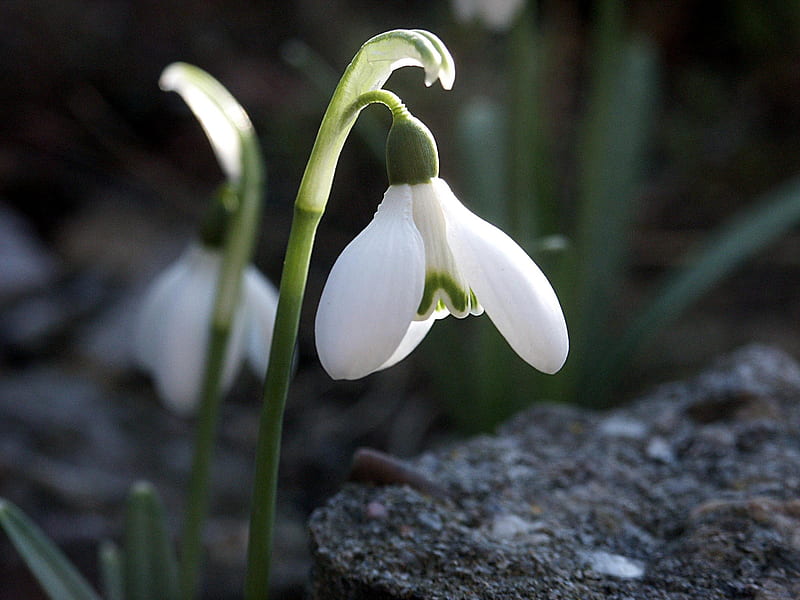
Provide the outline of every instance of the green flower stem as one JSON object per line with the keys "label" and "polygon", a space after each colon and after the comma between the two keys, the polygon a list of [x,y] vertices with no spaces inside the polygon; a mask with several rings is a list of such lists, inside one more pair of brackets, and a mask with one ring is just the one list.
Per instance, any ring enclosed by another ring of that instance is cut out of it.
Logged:
{"label": "green flower stem", "polygon": [[374,103],[379,103],[384,105],[390,109],[394,118],[410,114],[401,99],[391,91],[382,89],[367,92],[363,94],[355,101],[346,115],[347,121],[351,118],[355,119],[363,108]]}
{"label": "green flower stem", "polygon": [[188,495],[182,532],[179,574],[181,595],[184,600],[190,600],[195,597],[202,554],[202,529],[208,512],[209,496],[210,466],[213,454],[221,397],[220,384],[230,327],[219,327],[216,323],[212,325],[209,343],[196,431],[192,466],[188,488]]}
{"label": "green flower stem", "polygon": [[405,110],[398,98],[390,92],[381,89],[391,72],[400,66],[413,65],[424,67],[429,84],[439,77],[448,88],[454,76],[452,58],[440,40],[428,32],[417,30],[397,30],[381,34],[367,41],[361,48],[347,68],[335,90],[322,121],[298,191],[280,285],[278,306],[264,388],[264,398],[255,461],[254,485],[249,532],[247,567],[244,595],[246,600],[263,600],[268,597],[282,424],[308,271],[316,230],[328,200],[336,166],[343,146],[361,110],[372,102],[382,102],[394,110]]}
{"label": "green flower stem", "polygon": [[245,599],[267,599],[270,578],[271,558],[283,416],[288,390],[301,309],[316,229],[322,215],[322,211],[309,211],[296,206],[286,253],[270,356],[264,389],[264,397],[256,455],[256,460],[245,588]]}
{"label": "green flower stem", "polygon": [[[186,600],[195,598],[202,555],[202,529],[208,513],[210,469],[213,456],[221,397],[221,381],[230,333],[241,291],[242,273],[251,260],[260,218],[264,178],[262,155],[252,124],[243,109],[222,85],[205,72],[191,65],[181,64],[178,67],[193,89],[207,98],[238,135],[241,153],[240,175],[230,181],[237,202],[226,229],[223,255],[213,308],[194,448],[194,452],[182,533],[179,578],[181,596]],[[210,116],[208,112],[200,112],[190,103],[201,123]],[[177,90],[183,94],[187,89]]]}

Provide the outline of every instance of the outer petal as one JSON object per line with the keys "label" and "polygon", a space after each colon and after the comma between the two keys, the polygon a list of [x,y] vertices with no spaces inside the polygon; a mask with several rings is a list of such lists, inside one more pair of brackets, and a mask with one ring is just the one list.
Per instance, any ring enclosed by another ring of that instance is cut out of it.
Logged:
{"label": "outer petal", "polygon": [[457,22],[467,22],[476,18],[482,21],[490,29],[497,31],[503,31],[508,29],[524,6],[524,0],[450,0]]}
{"label": "outer petal", "polygon": [[389,359],[380,366],[377,370],[382,370],[390,367],[396,364],[408,356],[421,342],[437,319],[437,313],[432,313],[425,321],[412,321],[401,342]]}
{"label": "outer petal", "polygon": [[157,355],[160,351],[162,335],[167,316],[165,312],[175,291],[180,287],[181,283],[187,276],[188,263],[184,256],[172,264],[164,271],[157,276],[148,289],[141,305],[134,334],[133,356],[136,363],[145,370],[152,371],[158,362]]}
{"label": "outer petal", "polygon": [[508,235],[471,212],[457,200],[443,180],[437,179],[433,182],[437,187],[448,224],[447,237],[457,261],[479,301],[495,325],[511,346],[526,362],[546,373],[554,373],[562,367],[567,357],[569,345],[566,325],[561,307],[552,286],[533,260]]}
{"label": "outer petal", "polygon": [[[139,362],[151,372],[160,396],[170,409],[180,414],[191,414],[198,404],[205,363],[211,315],[220,263],[220,255],[193,245],[156,283],[143,308],[137,333],[137,353]],[[244,315],[237,315],[230,337],[222,379],[223,390],[229,388],[240,366],[243,352]]]}
{"label": "outer petal", "polygon": [[247,357],[249,365],[258,376],[263,377],[267,367],[276,313],[278,298],[278,293],[274,285],[270,282],[254,267],[247,267],[244,276],[244,295],[247,344]]}
{"label": "outer petal", "polygon": [[333,266],[322,294],[315,322],[316,342],[320,362],[333,379],[357,379],[381,368],[392,356],[403,340],[421,299],[424,281],[424,246],[420,235],[413,223],[411,194],[408,186],[392,186],[386,193],[372,222],[346,247]]}

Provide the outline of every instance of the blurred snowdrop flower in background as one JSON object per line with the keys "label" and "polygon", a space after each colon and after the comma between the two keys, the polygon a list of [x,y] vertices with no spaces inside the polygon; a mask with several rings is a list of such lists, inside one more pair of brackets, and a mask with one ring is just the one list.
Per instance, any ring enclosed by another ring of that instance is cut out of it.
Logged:
{"label": "blurred snowdrop flower in background", "polygon": [[[221,251],[193,242],[174,263],[158,276],[149,289],[142,305],[135,337],[135,357],[138,364],[152,375],[158,392],[167,407],[181,415],[191,415],[198,405],[203,378],[215,296],[222,259]],[[242,287],[228,344],[221,384],[223,393],[230,388],[245,358],[256,375],[263,376],[267,365],[277,302],[277,289],[251,264],[243,272]]]}
{"label": "blurred snowdrop flower in background", "polygon": [[[137,363],[152,375],[159,394],[169,408],[182,415],[192,414],[200,404],[204,386],[218,380],[218,390],[224,393],[230,388],[245,358],[256,373],[263,376],[267,367],[278,298],[277,290],[250,263],[261,192],[261,173],[260,158],[251,123],[243,108],[218,81],[197,67],[184,63],[174,63],[165,69],[160,80],[161,89],[177,92],[192,110],[206,134],[227,180],[210,206],[200,230],[200,241],[190,244],[181,256],[154,281],[143,302],[134,339],[134,354]],[[249,153],[256,156],[256,160],[245,161],[244,140],[248,140]],[[244,164],[250,165],[249,174],[245,173]]]}
{"label": "blurred snowdrop flower in background", "polygon": [[509,29],[518,15],[524,7],[526,0],[451,0],[451,5],[457,21],[464,23],[475,21],[480,21],[489,29],[500,32]]}

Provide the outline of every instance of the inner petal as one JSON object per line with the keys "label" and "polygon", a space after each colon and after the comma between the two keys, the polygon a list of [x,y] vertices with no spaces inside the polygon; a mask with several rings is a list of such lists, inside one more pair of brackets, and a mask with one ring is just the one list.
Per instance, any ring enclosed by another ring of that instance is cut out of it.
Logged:
{"label": "inner petal", "polygon": [[446,222],[434,186],[429,183],[411,185],[413,204],[413,220],[423,240],[425,252],[425,284],[422,299],[417,310],[416,320],[424,321],[436,310],[444,308],[459,319],[471,313],[479,315],[482,311],[466,279],[460,271],[447,241]]}

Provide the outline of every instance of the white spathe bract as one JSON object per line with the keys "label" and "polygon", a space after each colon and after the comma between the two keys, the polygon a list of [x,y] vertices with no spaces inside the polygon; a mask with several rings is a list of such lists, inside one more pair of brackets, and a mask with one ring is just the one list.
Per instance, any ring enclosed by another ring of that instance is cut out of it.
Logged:
{"label": "white spathe bract", "polygon": [[[137,363],[152,375],[159,395],[170,409],[181,415],[193,414],[199,403],[214,302],[222,259],[221,252],[193,243],[177,261],[157,277],[146,294],[139,317],[134,350]],[[266,370],[277,303],[277,290],[253,267],[248,265],[243,274],[243,285],[229,338],[221,385],[223,392],[230,388],[245,357],[258,375]]]}
{"label": "white spathe bract", "polygon": [[465,208],[442,179],[434,178],[428,183],[390,186],[371,223],[346,247],[332,268],[321,297],[315,324],[317,350],[323,367],[333,379],[356,379],[401,361],[420,343],[436,320],[451,314],[460,318],[485,312],[515,351],[531,365],[548,374],[558,371],[566,360],[569,346],[565,318],[553,288],[536,264],[508,235]]}
{"label": "white spathe bract", "polygon": [[381,89],[394,70],[407,66],[415,66],[423,68],[425,72],[425,85],[430,86],[438,79],[444,89],[451,90],[455,77],[455,65],[449,50],[437,36],[425,30],[394,30],[377,35],[365,42],[346,72],[344,80],[359,84],[353,89],[349,90],[354,93],[354,98],[369,89]]}
{"label": "white spathe bract", "polygon": [[250,127],[249,119],[242,108],[216,80],[211,79],[209,75],[190,65],[183,63],[173,63],[164,70],[159,81],[160,87],[166,91],[175,91],[182,97],[195,115],[209,140],[220,165],[229,180],[238,181],[241,175],[242,163],[242,143],[239,130]]}

